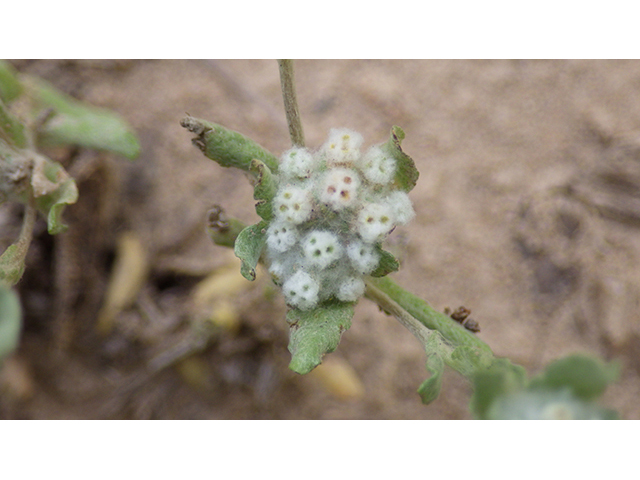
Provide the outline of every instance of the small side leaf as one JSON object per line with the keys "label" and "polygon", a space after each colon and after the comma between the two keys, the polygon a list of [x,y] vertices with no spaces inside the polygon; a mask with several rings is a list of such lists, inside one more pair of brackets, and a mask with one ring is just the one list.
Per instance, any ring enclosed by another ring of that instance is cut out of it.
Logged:
{"label": "small side leaf", "polygon": [[188,116],[181,120],[181,126],[198,136],[191,141],[208,157],[224,167],[235,167],[249,172],[252,160],[257,159],[263,162],[273,173],[277,173],[278,167],[278,159],[254,141],[241,134],[214,123]]}
{"label": "small side leaf", "polygon": [[444,371],[445,363],[442,357],[438,354],[428,355],[428,357],[426,366],[431,375],[428,379],[423,382],[418,389],[418,393],[420,396],[423,404],[427,405],[436,400],[439,395],[442,385],[442,379]]}
{"label": "small side leaf", "polygon": [[374,277],[382,277],[388,274],[399,270],[400,265],[397,259],[390,252],[383,250],[379,243],[375,247],[377,252],[380,256],[380,260],[378,266],[370,275]]}
{"label": "small side leaf", "polygon": [[34,197],[38,208],[47,218],[48,232],[53,235],[63,232],[68,228],[63,224],[61,219],[62,213],[66,205],[74,204],[78,198],[78,191],[74,180],[68,174],[60,164],[40,155],[35,155],[31,183]]}
{"label": "small side leaf", "polygon": [[288,310],[287,321],[290,325],[290,336],[288,348],[292,355],[292,359],[288,368],[300,374],[308,373],[321,363],[324,355],[333,352],[338,346],[342,333],[350,328],[354,310],[353,303],[337,303],[324,304],[312,310],[302,311],[295,309]]}
{"label": "small side leaf", "polygon": [[253,281],[256,277],[255,269],[259,261],[261,255],[266,243],[266,229],[268,224],[262,221],[257,224],[249,226],[242,230],[235,241],[234,250],[235,255],[242,261],[241,270],[241,274],[248,280]]}
{"label": "small side leaf", "polygon": [[40,109],[44,110],[51,109],[53,113],[51,118],[40,128],[38,142],[44,145],[75,145],[114,152],[130,159],[134,159],[140,154],[140,144],[135,134],[129,125],[118,115],[108,110],[87,105],[59,91],[52,86],[40,79],[25,76],[24,84]]}
{"label": "small side leaf", "polygon": [[17,294],[11,289],[4,285],[0,281],[0,361],[17,348],[19,341],[22,320],[20,303]]}
{"label": "small side leaf", "polygon": [[259,201],[255,206],[257,214],[264,220],[269,221],[273,217],[272,206],[272,200],[277,191],[277,185],[269,167],[259,160],[253,159],[250,166],[250,172],[256,177],[256,184],[254,188],[254,199]]}
{"label": "small side leaf", "polygon": [[398,188],[407,192],[414,188],[418,180],[419,174],[414,162],[407,154],[402,151],[401,147],[401,143],[405,136],[404,130],[397,126],[393,126],[391,132],[390,139],[384,144],[380,146],[384,151],[395,159],[397,163],[396,173],[394,182]]}

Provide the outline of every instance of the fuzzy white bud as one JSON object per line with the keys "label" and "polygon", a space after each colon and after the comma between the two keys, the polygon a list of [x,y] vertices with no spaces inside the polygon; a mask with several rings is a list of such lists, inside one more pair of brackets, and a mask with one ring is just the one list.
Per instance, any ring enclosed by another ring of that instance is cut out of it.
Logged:
{"label": "fuzzy white bud", "polygon": [[396,170],[396,163],[395,159],[386,155],[380,147],[376,146],[370,148],[361,161],[360,167],[366,179],[375,184],[388,184],[393,180]]}
{"label": "fuzzy white bud", "polygon": [[308,219],[312,211],[312,203],[309,191],[300,187],[291,185],[287,185],[280,190],[273,201],[273,208],[274,214],[278,220],[289,222],[295,224],[300,224]]}
{"label": "fuzzy white bud", "polygon": [[284,283],[282,287],[285,298],[287,303],[302,310],[308,310],[316,306],[318,301],[319,283],[307,272],[300,270],[295,273],[288,279]]}
{"label": "fuzzy white bud", "polygon": [[320,201],[330,206],[332,209],[337,211],[354,205],[358,199],[358,189],[360,185],[360,178],[355,170],[340,168],[335,168],[327,171],[321,184],[319,197]]}
{"label": "fuzzy white bud", "polygon": [[305,258],[309,265],[323,269],[327,267],[333,262],[337,260],[342,256],[343,248],[337,236],[329,232],[317,230],[308,233],[302,241],[302,246]]}

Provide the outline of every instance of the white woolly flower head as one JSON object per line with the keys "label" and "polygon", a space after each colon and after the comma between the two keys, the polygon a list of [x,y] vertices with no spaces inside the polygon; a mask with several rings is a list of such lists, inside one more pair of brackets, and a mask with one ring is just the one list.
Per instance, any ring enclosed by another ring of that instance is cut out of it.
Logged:
{"label": "white woolly flower head", "polygon": [[273,218],[266,230],[266,258],[269,263],[269,271],[274,281],[281,286],[287,303],[294,308],[307,311],[326,301],[354,302],[364,294],[365,287],[363,276],[371,274],[379,267],[381,256],[379,244],[398,225],[404,225],[415,215],[409,197],[394,184],[398,164],[391,148],[387,153],[386,147],[374,146],[361,155],[363,137],[358,133],[343,128],[331,130],[327,140],[317,152],[299,147],[292,147],[282,155],[278,175],[275,176],[277,190],[272,200]]}
{"label": "white woolly flower head", "polygon": [[363,275],[371,274],[378,266],[380,258],[373,245],[365,243],[356,239],[351,241],[346,250],[347,255],[354,270]]}
{"label": "white woolly flower head", "polygon": [[304,257],[310,266],[317,267],[321,269],[327,268],[330,264],[337,260],[342,256],[343,248],[340,241],[337,236],[330,232],[319,230],[315,230],[308,233],[302,240],[302,246]]}
{"label": "white woolly flower head", "polygon": [[269,266],[268,270],[270,274],[273,281],[278,285],[282,285],[288,270],[286,264],[282,262],[276,260],[272,260]]}
{"label": "white woolly flower head", "polygon": [[339,300],[347,302],[353,302],[358,300],[364,294],[365,288],[365,284],[361,277],[351,277],[341,282],[336,295]]}
{"label": "white woolly flower head", "polygon": [[317,163],[316,158],[309,150],[299,147],[293,147],[285,152],[281,157],[280,172],[283,177],[292,178],[307,178],[314,172]]}
{"label": "white woolly flower head", "polygon": [[405,225],[416,215],[410,199],[406,192],[400,191],[394,191],[385,198],[385,203],[389,205],[393,212],[395,222],[400,225]]}
{"label": "white woolly flower head", "polygon": [[267,230],[267,244],[270,249],[276,252],[285,252],[295,245],[299,236],[298,232],[294,224],[284,221],[276,221],[271,223],[271,224]]}
{"label": "white woolly flower head", "polygon": [[362,158],[360,163],[360,167],[366,179],[375,184],[386,184],[391,183],[395,175],[396,169],[396,162],[394,158],[389,156],[378,146],[372,146]]}
{"label": "white woolly flower head", "polygon": [[360,148],[363,142],[363,138],[359,133],[345,128],[339,129],[331,129],[329,135],[327,142],[321,147],[321,151],[325,156],[328,165],[341,164],[352,164],[358,160],[360,156]]}
{"label": "white woolly flower head", "polygon": [[343,168],[333,168],[326,171],[320,186],[319,200],[323,203],[329,205],[332,209],[337,211],[354,205],[358,200],[358,191],[361,182],[357,172],[355,170]]}
{"label": "white woolly flower head", "polygon": [[382,241],[395,226],[393,211],[389,205],[381,203],[371,203],[364,206],[358,216],[357,225],[357,230],[361,237],[365,242],[372,243]]}
{"label": "white woolly flower head", "polygon": [[295,224],[299,224],[307,220],[311,214],[312,210],[312,201],[310,193],[308,190],[291,184],[287,184],[279,189],[278,193],[273,201],[273,208],[274,214],[278,220],[288,222]]}
{"label": "white woolly flower head", "polygon": [[318,295],[320,287],[319,283],[308,273],[302,270],[299,270],[286,280],[282,287],[285,298],[287,303],[302,310],[308,310],[316,306],[318,299]]}

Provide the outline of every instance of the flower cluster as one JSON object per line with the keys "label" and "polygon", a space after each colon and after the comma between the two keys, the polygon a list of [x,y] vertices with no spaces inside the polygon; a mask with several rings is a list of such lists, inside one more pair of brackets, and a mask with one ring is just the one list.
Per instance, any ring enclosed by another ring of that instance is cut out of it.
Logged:
{"label": "flower cluster", "polygon": [[380,146],[373,146],[362,155],[360,151],[363,141],[361,134],[345,129],[332,129],[326,142],[316,153],[296,146],[282,155],[278,176],[278,190],[272,202],[274,217],[267,231],[267,258],[272,279],[282,287],[287,304],[301,310],[308,310],[331,298],[346,302],[356,301],[363,295],[365,287],[363,276],[375,271],[380,261],[380,244],[396,226],[405,224],[415,215],[409,197],[394,184],[397,161]]}

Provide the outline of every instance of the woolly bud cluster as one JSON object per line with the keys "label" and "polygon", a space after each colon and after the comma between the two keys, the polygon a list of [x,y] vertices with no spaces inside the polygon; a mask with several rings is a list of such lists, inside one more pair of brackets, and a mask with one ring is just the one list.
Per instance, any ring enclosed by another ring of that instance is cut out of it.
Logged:
{"label": "woolly bud cluster", "polygon": [[379,245],[396,226],[405,224],[415,215],[409,197],[394,185],[397,165],[395,159],[379,146],[373,146],[362,155],[360,150],[363,142],[361,134],[345,129],[332,129],[325,144],[315,152],[295,147],[283,153],[277,178],[278,188],[272,203],[274,217],[267,231],[267,257],[272,278],[282,289],[288,304],[301,310],[308,310],[331,298],[346,302],[357,301],[364,293],[365,285],[362,276],[370,274],[378,268],[380,260]]}

